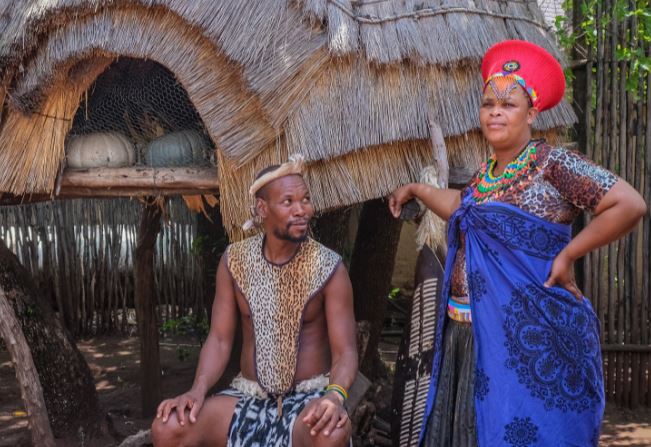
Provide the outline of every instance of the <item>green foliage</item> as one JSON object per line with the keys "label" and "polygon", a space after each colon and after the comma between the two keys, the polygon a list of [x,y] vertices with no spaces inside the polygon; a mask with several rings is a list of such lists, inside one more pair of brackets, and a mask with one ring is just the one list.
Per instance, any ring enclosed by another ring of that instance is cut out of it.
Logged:
{"label": "green foliage", "polygon": [[392,288],[388,296],[388,297],[390,300],[394,300],[399,296],[400,292],[400,288],[395,287],[393,288]]}
{"label": "green foliage", "polygon": [[[209,325],[207,317],[203,315],[192,314],[183,316],[177,319],[167,319],[161,326],[160,331],[163,336],[174,335],[190,336],[196,339],[199,344],[202,345],[209,331]],[[179,344],[177,347],[177,355],[180,362],[185,361],[190,355],[190,350],[185,346]]]}
{"label": "green foliage", "polygon": [[200,234],[193,239],[190,250],[193,255],[200,256],[207,250],[212,255],[224,253],[225,248],[228,244],[228,238],[225,234],[218,238],[214,238],[204,234]]}
{"label": "green foliage", "polygon": [[35,311],[33,307],[31,305],[27,305],[25,308],[25,316],[29,318],[33,317],[35,315]]}
{"label": "green foliage", "polygon": [[[580,23],[576,24],[572,27],[571,19],[565,16],[556,16],[555,21],[555,26],[559,43],[568,50],[573,48],[578,44],[585,45],[588,53],[594,58],[599,39],[609,38],[613,25],[616,25],[619,34],[624,36],[628,46],[622,46],[620,42],[616,49],[616,58],[618,62],[626,62],[628,67],[626,82],[627,90],[634,95],[637,100],[639,96],[639,90],[645,85],[645,80],[651,71],[651,58],[645,54],[644,45],[651,42],[651,7],[648,0],[615,0],[614,7],[602,11],[601,0],[579,0],[582,19]],[[571,11],[573,7],[573,0],[566,0],[563,4],[563,8],[567,11]],[[568,81],[573,77],[570,71]]]}
{"label": "green foliage", "polygon": [[190,357],[190,351],[188,347],[179,345],[178,347],[177,345],[177,355],[179,362],[182,362],[186,360]]}

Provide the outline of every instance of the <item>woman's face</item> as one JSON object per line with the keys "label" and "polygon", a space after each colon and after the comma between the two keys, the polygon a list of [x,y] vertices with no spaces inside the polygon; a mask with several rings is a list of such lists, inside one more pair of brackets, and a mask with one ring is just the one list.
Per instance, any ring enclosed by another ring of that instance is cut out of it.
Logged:
{"label": "woman's face", "polygon": [[498,99],[490,86],[485,89],[480,110],[480,122],[482,133],[495,150],[511,150],[519,148],[531,139],[531,131],[530,127],[538,113],[537,109],[530,107],[528,97],[522,88],[518,86],[510,91],[504,99]]}

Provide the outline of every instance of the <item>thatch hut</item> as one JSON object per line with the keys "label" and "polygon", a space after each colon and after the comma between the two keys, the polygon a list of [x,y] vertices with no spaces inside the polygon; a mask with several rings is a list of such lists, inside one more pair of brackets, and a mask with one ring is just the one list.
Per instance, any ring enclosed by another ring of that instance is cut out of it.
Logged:
{"label": "thatch hut", "polygon": [[[136,146],[182,125],[169,125],[169,117],[184,114],[196,117],[216,152],[207,166],[215,184],[218,178],[221,211],[225,225],[232,237],[241,237],[239,226],[248,216],[247,188],[256,170],[298,152],[309,162],[308,179],[318,210],[326,210],[384,196],[400,184],[417,179],[422,168],[432,160],[428,121],[437,121],[444,134],[451,167],[476,167],[488,152],[478,128],[481,57],[488,46],[503,39],[518,38],[531,41],[559,54],[535,0],[415,1],[296,0],[196,1],[174,0],[125,1],[111,0],[6,0],[0,4],[0,98],[0,191],[5,201],[22,197],[53,197],[66,192],[64,160],[70,135],[99,130],[123,130]],[[141,118],[129,116],[115,104],[113,114],[101,115],[109,98],[121,95],[135,101],[139,91],[127,88],[160,76],[165,79],[151,89],[160,95],[160,102],[149,108],[158,124],[146,126]],[[538,129],[552,139],[576,119],[569,104],[564,103],[537,119]],[[107,176],[101,188],[79,187],[67,191],[73,195],[137,195],[138,187],[124,188],[122,183],[130,174]],[[162,189],[155,170],[140,169],[138,186],[149,182],[163,194],[199,192],[212,186],[193,186],[192,179]],[[182,98],[170,106],[171,97]]]}

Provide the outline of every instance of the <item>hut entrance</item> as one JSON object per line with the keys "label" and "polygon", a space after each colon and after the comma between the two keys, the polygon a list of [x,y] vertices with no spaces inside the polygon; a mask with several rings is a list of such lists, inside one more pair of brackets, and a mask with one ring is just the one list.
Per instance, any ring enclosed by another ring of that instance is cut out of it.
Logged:
{"label": "hut entrance", "polygon": [[[137,195],[146,197],[139,225],[134,260],[135,304],[140,340],[142,412],[144,416],[152,416],[161,398],[161,382],[156,284],[154,270],[155,245],[161,228],[163,195],[182,195],[192,209],[204,209],[201,193],[214,192],[216,184],[209,188],[197,187],[197,180],[203,176],[209,183],[216,180],[214,146],[199,115],[183,87],[169,70],[156,62],[130,58],[120,58],[100,75],[87,92],[75,114],[65,145],[66,165],[63,178],[68,180],[76,178],[82,188],[96,191],[103,187],[121,196]],[[216,205],[215,196],[210,196],[209,204]],[[168,183],[168,191],[160,191]]]}
{"label": "hut entrance", "polygon": [[112,64],[104,73],[100,75],[82,100],[74,118],[66,143],[67,168],[87,168],[141,166],[149,167],[214,166],[214,148],[203,123],[184,89],[169,70],[156,62],[130,58],[121,58]]}
{"label": "hut entrance", "polygon": [[65,169],[58,179],[55,197],[120,197],[203,194],[217,194],[218,182],[216,171],[215,148],[202,120],[184,88],[176,79],[173,73],[162,65],[153,61],[130,58],[120,58],[109,66],[86,91],[77,109],[65,141]]}

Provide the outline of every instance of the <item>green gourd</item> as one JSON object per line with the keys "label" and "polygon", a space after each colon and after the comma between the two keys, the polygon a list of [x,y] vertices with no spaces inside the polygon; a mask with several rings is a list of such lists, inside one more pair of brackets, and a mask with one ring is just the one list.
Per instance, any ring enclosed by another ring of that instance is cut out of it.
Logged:
{"label": "green gourd", "polygon": [[144,157],[144,161],[146,165],[154,167],[162,167],[185,166],[199,164],[203,164],[204,160],[204,153],[208,146],[207,140],[199,132],[192,130],[185,130],[167,134],[153,140],[146,146]]}

